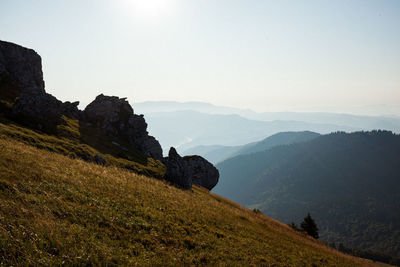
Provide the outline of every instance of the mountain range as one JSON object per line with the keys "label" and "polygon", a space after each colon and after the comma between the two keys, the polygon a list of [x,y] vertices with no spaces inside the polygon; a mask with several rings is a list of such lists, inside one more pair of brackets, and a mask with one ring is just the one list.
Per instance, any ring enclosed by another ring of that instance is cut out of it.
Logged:
{"label": "mountain range", "polygon": [[[318,114],[322,115],[326,114],[337,115],[348,115],[356,117],[380,117],[395,118],[400,116],[400,106],[396,105],[371,105],[355,107],[329,108],[331,107],[315,108],[309,108],[309,111],[299,110],[259,112],[254,111],[248,108],[247,109],[216,105],[210,103],[197,101],[180,102],[174,101],[147,101],[145,102],[136,102],[135,105],[137,111],[144,114],[156,112],[167,112],[183,110],[192,110],[204,113],[217,114],[236,114],[250,119],[263,120],[269,120],[270,116],[276,119],[281,119],[288,115],[291,116],[295,115],[303,116],[314,115]],[[320,110],[326,110],[323,112]]]}
{"label": "mountain range", "polygon": [[291,131],[311,131],[322,134],[338,131],[355,132],[353,131],[382,129],[400,133],[400,116],[366,116],[346,114],[326,113],[286,112],[270,112],[258,113],[248,109],[240,109],[216,106],[208,103],[196,102],[160,102],[141,102],[135,105],[135,111],[144,115],[149,124],[149,132],[157,137],[165,151],[170,146],[176,147],[179,152],[184,153],[187,149],[197,146],[237,146],[259,141],[269,136],[280,132]]}
{"label": "mountain range", "polygon": [[394,257],[400,257],[400,193],[400,136],[387,131],[372,131],[349,133],[339,132],[317,137],[307,142],[276,146],[264,151],[234,157],[217,164],[221,176],[220,181],[214,192],[248,207],[259,209],[267,215],[286,223],[298,223],[304,215],[310,212],[318,224],[321,239],[330,242],[341,243],[347,246],[383,252]]}
{"label": "mountain range", "polygon": [[202,145],[213,145],[236,146],[258,141],[276,133],[288,131],[311,131],[324,134],[336,131],[355,131],[360,129],[352,126],[341,126],[330,124],[324,124],[310,123],[298,121],[264,121],[250,120],[234,114],[230,115],[210,114],[202,113],[195,111],[188,110],[183,111],[143,114],[149,124],[149,132],[153,135],[157,136],[162,147],[175,146],[180,153],[192,147]]}

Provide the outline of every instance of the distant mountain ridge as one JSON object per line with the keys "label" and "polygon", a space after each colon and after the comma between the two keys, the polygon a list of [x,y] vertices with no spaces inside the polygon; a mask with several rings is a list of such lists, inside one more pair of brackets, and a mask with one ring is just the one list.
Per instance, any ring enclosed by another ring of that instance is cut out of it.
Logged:
{"label": "distant mountain ridge", "polygon": [[220,114],[208,114],[190,110],[185,111],[167,112],[152,113],[144,115],[149,125],[149,131],[152,135],[157,136],[159,141],[163,148],[170,146],[175,146],[180,153],[192,147],[202,145],[212,145],[235,146],[242,145],[261,140],[267,137],[280,132],[295,131],[309,131],[324,134],[339,130],[348,132],[360,130],[359,128],[348,126],[340,126],[332,124],[328,124],[310,123],[298,121],[268,121],[250,120],[235,114],[226,115]]}
{"label": "distant mountain ridge", "polygon": [[287,223],[298,222],[309,211],[316,220],[323,240],[331,242],[342,243],[348,246],[384,252],[395,257],[400,257],[400,204],[400,136],[386,131],[371,131],[373,132],[337,133],[321,136],[307,142],[283,146],[278,146],[262,152],[238,156],[217,164],[220,174],[220,184],[215,188],[215,192],[249,207],[261,209],[267,215]]}
{"label": "distant mountain ridge", "polygon": [[186,155],[197,154],[202,156],[211,162],[216,164],[230,158],[234,157],[238,155],[242,155],[249,154],[266,150],[271,148],[275,146],[283,145],[287,145],[297,143],[309,141],[321,135],[320,134],[308,131],[301,132],[284,132],[275,134],[264,139],[260,141],[251,143],[241,146],[200,146],[194,147],[182,152]]}
{"label": "distant mountain ridge", "polygon": [[[145,114],[164,112],[173,112],[186,110],[190,110],[210,114],[220,114],[222,115],[235,114],[251,120],[268,121],[282,120],[301,121],[311,123],[332,124],[342,126],[349,126],[365,130],[382,129],[400,133],[400,106],[388,106],[388,110],[391,110],[390,115],[357,115],[343,111],[341,113],[333,112],[256,112],[250,109],[243,109],[221,106],[217,106],[209,103],[201,102],[184,102],[162,101],[148,102],[136,103],[135,107],[140,113]],[[385,108],[382,105],[370,107],[374,109],[381,110]]]}
{"label": "distant mountain ridge", "polygon": [[146,119],[149,123],[149,132],[158,138],[165,151],[171,146],[175,146],[180,153],[184,152],[190,148],[197,146],[238,146],[257,141],[280,132],[291,131],[311,131],[323,134],[339,131],[354,132],[354,131],[382,129],[400,133],[400,116],[365,116],[346,114],[311,112],[270,112],[258,113],[248,109],[240,109],[209,104],[201,102],[189,102],[159,101],[156,102],[135,103],[135,111],[144,114]]}
{"label": "distant mountain ridge", "polygon": [[250,109],[238,108],[226,106],[215,105],[210,103],[198,101],[188,101],[184,102],[172,101],[146,101],[144,102],[137,102],[135,104],[141,113],[162,112],[167,112],[190,109],[201,112],[216,114],[235,114],[254,119],[259,119],[263,116],[278,114],[284,115],[285,114],[320,114],[347,115],[359,117],[400,117],[400,105],[371,105],[355,107],[343,107],[339,113],[337,108],[335,109],[327,107],[321,108],[311,108],[308,110],[277,111],[257,112]]}

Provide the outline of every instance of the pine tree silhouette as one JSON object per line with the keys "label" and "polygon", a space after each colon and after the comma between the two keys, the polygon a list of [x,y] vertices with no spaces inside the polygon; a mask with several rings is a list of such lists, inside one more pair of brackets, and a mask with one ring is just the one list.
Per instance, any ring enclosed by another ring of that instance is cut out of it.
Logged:
{"label": "pine tree silhouette", "polygon": [[309,235],[317,239],[319,238],[317,225],[316,224],[314,220],[311,216],[309,212],[306,217],[303,220],[303,221],[300,226],[303,231],[304,231]]}

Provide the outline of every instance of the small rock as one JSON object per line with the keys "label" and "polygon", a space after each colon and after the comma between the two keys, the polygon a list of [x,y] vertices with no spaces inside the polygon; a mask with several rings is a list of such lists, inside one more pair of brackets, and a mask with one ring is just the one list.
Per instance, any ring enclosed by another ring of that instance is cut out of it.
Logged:
{"label": "small rock", "polygon": [[99,154],[97,154],[94,158],[94,162],[99,165],[105,166],[106,164],[106,160]]}

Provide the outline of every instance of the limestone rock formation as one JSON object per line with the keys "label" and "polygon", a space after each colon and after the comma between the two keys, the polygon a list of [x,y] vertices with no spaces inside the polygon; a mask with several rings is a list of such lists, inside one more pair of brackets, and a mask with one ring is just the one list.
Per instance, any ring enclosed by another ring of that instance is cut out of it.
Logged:
{"label": "limestone rock formation", "polygon": [[139,149],[148,156],[157,159],[162,159],[162,149],[157,140],[153,137],[148,135],[147,128],[147,124],[142,115],[138,115],[134,114],[133,110],[126,98],[121,98],[114,96],[106,96],[101,94],[91,103],[87,106],[82,115],[82,120],[102,130],[105,135],[112,136],[121,136],[127,138],[130,143]]}
{"label": "limestone rock formation", "polygon": [[10,98],[16,98],[21,93],[25,92],[44,93],[44,85],[41,58],[35,51],[9,42],[0,41],[0,95],[9,97]]}
{"label": "limestone rock formation", "polygon": [[209,162],[205,159],[199,156],[188,156],[183,158],[176,152],[175,148],[171,147],[168,157],[164,158],[163,162],[167,168],[166,175],[166,179],[171,182],[183,188],[187,189],[191,188],[193,184],[199,185],[206,188],[210,190],[218,183],[219,173],[217,169]]}

